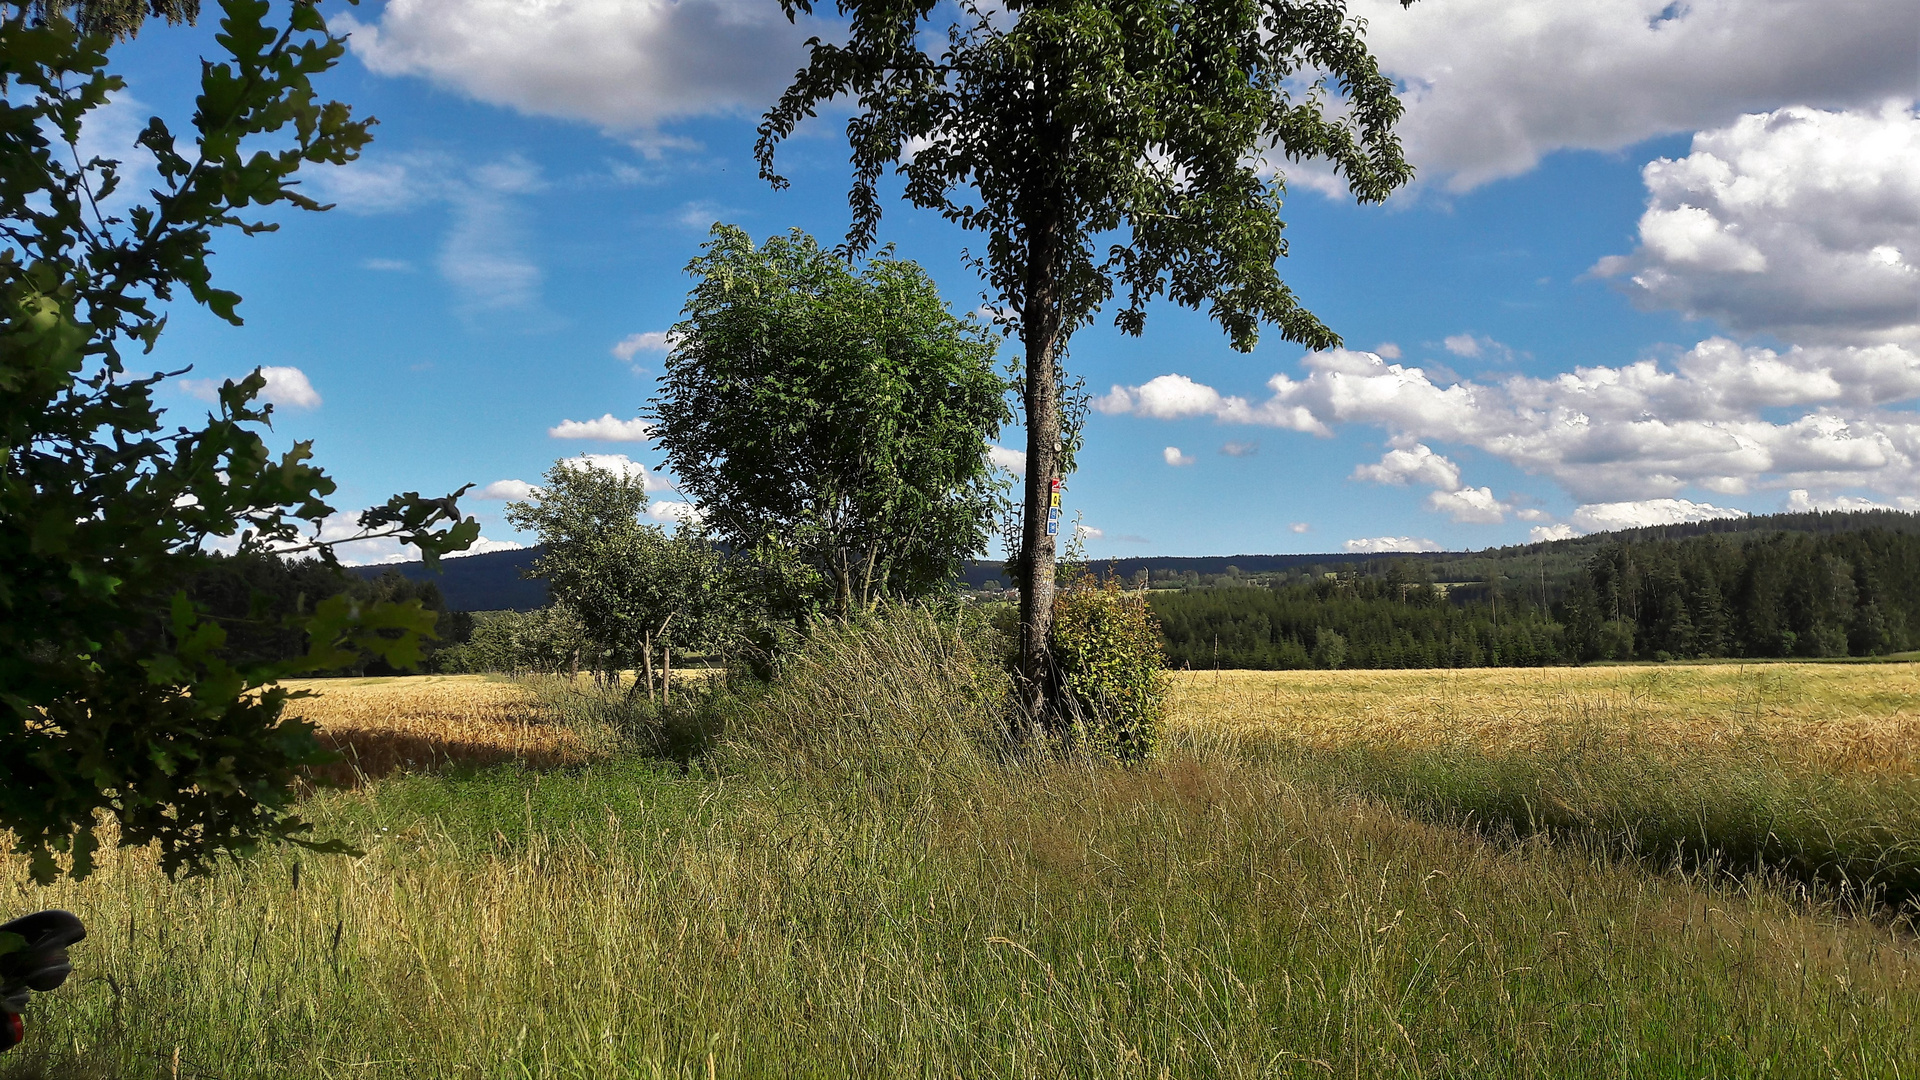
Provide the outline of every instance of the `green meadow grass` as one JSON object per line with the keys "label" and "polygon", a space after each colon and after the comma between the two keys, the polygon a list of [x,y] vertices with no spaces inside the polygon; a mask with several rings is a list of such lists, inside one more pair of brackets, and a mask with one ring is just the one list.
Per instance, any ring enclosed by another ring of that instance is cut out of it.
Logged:
{"label": "green meadow grass", "polygon": [[[1523,762],[1321,756],[1175,740],[1154,763],[1129,769],[1071,755],[1011,751],[992,736],[995,696],[966,642],[926,620],[907,620],[823,640],[771,690],[748,701],[708,701],[694,726],[712,745],[685,760],[627,748],[568,771],[491,770],[397,777],[309,802],[323,833],[351,839],[365,855],[323,858],[275,851],[206,879],[168,885],[143,851],[113,854],[90,880],[35,890],[9,865],[10,907],[69,906],[91,926],[73,981],[32,1007],[28,1045],[0,1058],[0,1080],[81,1077],[1920,1077],[1920,951],[1901,920],[1764,861],[1756,874],[1619,840],[1618,822],[1594,808],[1615,804],[1642,827],[1711,802],[1704,773],[1654,799],[1638,790],[1650,777],[1566,760],[1538,762],[1556,792],[1581,782],[1588,816],[1533,830],[1485,825],[1526,781]],[[1868,816],[1876,799],[1909,813],[1888,788],[1846,793],[1845,815]]]}

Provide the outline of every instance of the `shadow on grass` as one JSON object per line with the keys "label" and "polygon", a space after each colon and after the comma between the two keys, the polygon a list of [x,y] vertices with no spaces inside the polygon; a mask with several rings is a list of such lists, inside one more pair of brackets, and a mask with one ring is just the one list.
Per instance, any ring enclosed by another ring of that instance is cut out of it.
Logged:
{"label": "shadow on grass", "polygon": [[671,703],[651,701],[625,689],[559,677],[535,677],[523,681],[534,693],[539,714],[549,723],[572,733],[592,756],[637,755],[685,767],[717,745],[743,702],[737,690],[727,680],[713,679],[691,687],[681,687]]}
{"label": "shadow on grass", "polygon": [[1708,755],[1675,760],[1618,751],[1602,753],[1585,748],[1499,756],[1463,750],[1364,747],[1335,750],[1288,748],[1272,755],[1298,779],[1380,800],[1426,820],[1470,829],[1496,841],[1517,842],[1538,837],[1579,844],[1656,866],[1738,880],[1754,875],[1801,891],[1811,900],[1851,913],[1910,922],[1920,914],[1920,782],[1906,776],[1836,775],[1760,756]]}

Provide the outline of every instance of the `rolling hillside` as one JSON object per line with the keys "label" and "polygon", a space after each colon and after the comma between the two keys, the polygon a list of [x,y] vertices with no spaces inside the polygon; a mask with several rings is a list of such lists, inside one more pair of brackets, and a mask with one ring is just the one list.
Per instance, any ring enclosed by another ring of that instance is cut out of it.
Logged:
{"label": "rolling hillside", "polygon": [[[1225,576],[1295,575],[1354,570],[1368,576],[1385,574],[1390,563],[1414,561],[1437,583],[1484,583],[1494,574],[1507,581],[1539,582],[1544,591],[1556,594],[1603,545],[1616,541],[1644,542],[1707,535],[1733,536],[1782,532],[1829,534],[1876,528],[1920,535],[1920,515],[1888,510],[1780,514],[1598,533],[1567,540],[1463,552],[1422,553],[1386,556],[1345,553],[1301,554],[1246,554],[1198,557],[1139,557],[1094,561],[1093,569],[1131,579],[1143,568],[1158,582],[1206,583]],[[538,547],[446,559],[437,575],[418,562],[356,567],[354,572],[370,579],[392,569],[408,579],[437,581],[450,611],[531,610],[546,603],[545,583],[520,576],[540,554]],[[970,562],[961,581],[973,589],[1005,584],[1003,564],[995,559]]]}

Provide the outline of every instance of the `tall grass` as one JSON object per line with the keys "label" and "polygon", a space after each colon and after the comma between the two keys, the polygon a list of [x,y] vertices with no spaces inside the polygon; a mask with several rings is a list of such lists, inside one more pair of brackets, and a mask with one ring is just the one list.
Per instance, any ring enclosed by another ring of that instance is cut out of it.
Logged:
{"label": "tall grass", "polygon": [[1503,841],[1547,835],[1642,861],[1652,870],[1674,866],[1738,877],[1755,874],[1857,913],[1909,920],[1920,910],[1920,785],[1910,776],[1878,774],[1838,775],[1815,773],[1768,755],[1707,752],[1683,756],[1645,754],[1626,747],[1570,746],[1524,754],[1488,754],[1465,748],[1352,747],[1342,750],[1298,748],[1265,754],[1276,768],[1327,789],[1380,798],[1425,820],[1464,826]]}
{"label": "tall grass", "polygon": [[0,1059],[0,1080],[83,1077],[1585,1077],[1888,1076],[1920,1074],[1917,945],[1898,931],[1755,881],[1693,871],[1661,872],[1546,833],[1504,844],[1413,814],[1306,765],[1185,741],[1145,767],[1001,751],[995,681],[967,660],[974,643],[927,618],[824,635],[759,699],[716,704],[734,711],[714,750],[683,765],[624,751],[580,767],[395,777],[314,797],[308,810],[367,852],[357,859],[270,854],[209,879],[168,886],[140,850],[108,856],[94,879],[34,891],[11,864],[4,879],[19,903],[72,907],[93,927],[72,983],[35,1006],[28,1045]]}
{"label": "tall grass", "polygon": [[888,774],[935,774],[978,770],[1007,746],[1007,679],[997,663],[1004,645],[990,628],[949,620],[928,607],[898,606],[854,622],[819,626],[803,647],[781,659],[776,678],[762,691],[734,704],[723,760],[738,767],[792,774],[842,774],[850,771],[877,779]]}
{"label": "tall grass", "polygon": [[[1908,757],[1919,734],[1912,672],[1856,670],[1851,681],[1814,668],[1743,672],[1726,668],[1555,673],[1588,688],[1614,682],[1618,692],[1574,694],[1520,684],[1499,690],[1500,673],[1433,686],[1430,673],[1368,673],[1365,678],[1321,680],[1345,708],[1314,702],[1318,715],[1290,729],[1277,724],[1237,725],[1189,716],[1186,733],[1325,789],[1380,799],[1427,820],[1470,828],[1500,840],[1550,836],[1660,869],[1675,866],[1739,877],[1756,874],[1852,911],[1906,919],[1920,913],[1920,783]],[[1216,691],[1207,704],[1229,717],[1247,708]],[[1816,679],[1825,693],[1810,698],[1799,678]]]}

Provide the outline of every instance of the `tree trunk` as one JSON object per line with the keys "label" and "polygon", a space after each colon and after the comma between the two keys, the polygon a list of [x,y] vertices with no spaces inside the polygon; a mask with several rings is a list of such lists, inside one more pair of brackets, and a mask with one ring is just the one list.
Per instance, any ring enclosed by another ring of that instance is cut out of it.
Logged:
{"label": "tree trunk", "polygon": [[[646,634],[643,639],[644,674],[649,703],[653,704],[655,700],[655,685],[652,658],[652,634]],[[636,671],[636,680],[640,677],[641,673]]]}
{"label": "tree trunk", "polygon": [[1022,307],[1022,333],[1026,356],[1024,398],[1027,432],[1020,618],[1019,698],[1025,721],[1045,731],[1055,728],[1059,717],[1053,694],[1054,673],[1050,648],[1050,632],[1055,594],[1056,537],[1047,532],[1053,480],[1057,477],[1060,442],[1060,381],[1056,363],[1059,323],[1053,276],[1058,238],[1055,226],[1041,223],[1029,229],[1027,286]]}
{"label": "tree trunk", "polygon": [[657,630],[648,634],[650,679],[649,700],[652,701],[651,676],[651,642],[657,633],[662,647],[662,666],[660,675],[662,692],[661,702],[663,706],[670,702],[670,648],[667,632],[676,613],[670,611]]}

